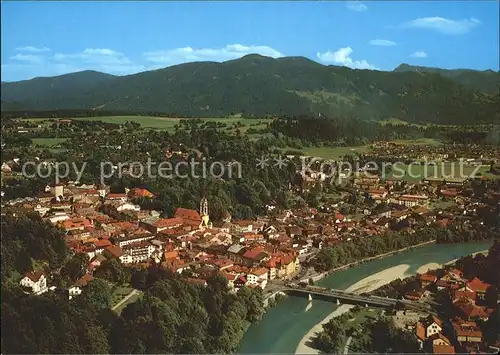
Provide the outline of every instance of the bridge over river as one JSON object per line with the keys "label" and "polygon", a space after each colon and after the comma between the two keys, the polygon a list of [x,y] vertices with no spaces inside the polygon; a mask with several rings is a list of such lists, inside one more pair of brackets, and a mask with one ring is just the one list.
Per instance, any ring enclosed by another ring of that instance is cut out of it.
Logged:
{"label": "bridge over river", "polygon": [[291,284],[288,284],[280,290],[285,293],[292,295],[298,295],[320,299],[335,301],[337,304],[344,303],[356,305],[367,306],[382,308],[398,308],[419,311],[429,313],[435,313],[430,305],[424,302],[420,302],[405,300],[400,300],[392,298],[382,297],[372,295],[358,294],[336,289],[329,289],[312,286],[299,286]]}

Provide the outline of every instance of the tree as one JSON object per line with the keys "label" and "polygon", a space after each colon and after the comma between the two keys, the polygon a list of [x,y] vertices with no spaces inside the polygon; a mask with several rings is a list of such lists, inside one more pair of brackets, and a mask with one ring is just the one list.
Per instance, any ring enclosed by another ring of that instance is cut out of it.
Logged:
{"label": "tree", "polygon": [[125,269],[118,259],[108,259],[103,262],[95,271],[95,276],[114,283],[121,284],[126,284],[129,280],[129,274],[127,269]]}
{"label": "tree", "polygon": [[89,256],[85,253],[76,253],[62,268],[60,273],[62,277],[67,279],[70,283],[75,281],[82,277],[85,273],[87,269],[89,261]]}
{"label": "tree", "polygon": [[94,278],[87,285],[84,289],[82,293],[77,299],[81,305],[91,304],[99,308],[107,308],[111,307],[111,303],[112,297],[111,292],[111,288],[108,282],[102,279]]}

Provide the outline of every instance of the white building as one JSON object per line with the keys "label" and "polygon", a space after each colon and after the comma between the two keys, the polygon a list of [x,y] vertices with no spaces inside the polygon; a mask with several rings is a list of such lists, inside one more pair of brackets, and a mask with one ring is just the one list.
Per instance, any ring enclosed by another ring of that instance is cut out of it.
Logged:
{"label": "white building", "polygon": [[37,295],[41,294],[48,291],[47,280],[43,272],[32,272],[24,274],[26,275],[21,279],[20,284],[26,291],[26,293],[31,293]]}

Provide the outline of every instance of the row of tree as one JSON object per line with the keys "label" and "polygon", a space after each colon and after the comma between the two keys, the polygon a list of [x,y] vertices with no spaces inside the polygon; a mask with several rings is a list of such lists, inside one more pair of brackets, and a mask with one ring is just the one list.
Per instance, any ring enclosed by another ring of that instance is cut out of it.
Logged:
{"label": "row of tree", "polygon": [[500,238],[500,232],[495,228],[489,228],[478,223],[477,225],[466,228],[457,225],[444,228],[429,226],[416,227],[411,233],[404,231],[397,232],[390,231],[383,235],[365,236],[360,236],[348,241],[342,241],[334,245],[333,247],[323,248],[312,261],[312,265],[318,271],[325,271],[367,258],[416,245],[422,243],[435,240],[439,243],[460,242],[465,242],[483,240],[490,240],[496,238]]}

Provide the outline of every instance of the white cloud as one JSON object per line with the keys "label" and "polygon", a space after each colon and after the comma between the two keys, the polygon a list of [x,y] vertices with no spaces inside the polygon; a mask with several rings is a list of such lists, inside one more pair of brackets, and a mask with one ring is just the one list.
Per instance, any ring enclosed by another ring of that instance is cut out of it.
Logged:
{"label": "white cloud", "polygon": [[20,47],[15,49],[18,51],[25,52],[40,53],[45,52],[49,52],[50,50],[50,48],[44,47],[24,46],[26,47]]}
{"label": "white cloud", "polygon": [[368,9],[368,7],[360,1],[354,0],[349,0],[351,1],[347,1],[346,6],[349,10],[353,11],[360,12],[364,11]]}
{"label": "white cloud", "polygon": [[356,69],[377,69],[376,67],[370,64],[365,60],[354,60],[350,57],[353,52],[352,48],[348,47],[344,47],[346,48],[341,48],[335,52],[328,51],[323,53],[318,52],[317,56],[320,61],[327,63],[331,63],[348,67]]}
{"label": "white cloud", "polygon": [[413,53],[409,56],[411,57],[416,58],[426,58],[427,56],[427,54],[425,52],[421,51],[417,51]]}
{"label": "white cloud", "polygon": [[245,55],[254,53],[276,58],[284,55],[278,51],[268,46],[247,46],[239,44],[233,44],[220,48],[210,48],[198,49],[189,47],[160,51],[144,53],[139,60],[132,60],[125,54],[109,48],[87,48],[77,52],[69,53],[36,53],[21,52],[9,58],[11,61],[2,65],[2,79],[8,81],[26,79],[41,76],[51,76],[86,70],[94,70],[117,75],[126,75],[148,70],[159,69],[171,65],[195,61],[222,61],[240,58]]}
{"label": "white cloud", "polygon": [[473,18],[467,19],[455,20],[439,17],[426,17],[424,18],[419,18],[402,24],[402,27],[407,28],[417,28],[433,30],[444,34],[451,35],[457,35],[464,34],[468,32],[475,27],[481,24],[480,20]]}
{"label": "white cloud", "polygon": [[80,52],[70,54],[58,53],[54,54],[53,59],[56,63],[65,67],[70,68],[80,67],[115,74],[131,74],[145,69],[145,65],[135,64],[127,57],[122,53],[106,48],[87,48]]}
{"label": "white cloud", "polygon": [[276,58],[284,56],[283,54],[273,48],[266,46],[247,46],[239,44],[233,44],[220,48],[197,48],[187,47],[158,51],[149,52],[143,53],[144,58],[149,62],[158,64],[171,65],[196,61],[214,61],[219,62],[234,59],[236,59],[248,54],[259,54],[265,56]]}
{"label": "white cloud", "polygon": [[32,63],[34,64],[39,63],[42,61],[42,57],[40,56],[35,55],[31,54],[25,54],[19,53],[15,55],[10,57],[11,60],[27,63]]}
{"label": "white cloud", "polygon": [[388,40],[382,39],[375,39],[375,40],[368,41],[370,45],[381,46],[395,46],[396,44],[396,42]]}

